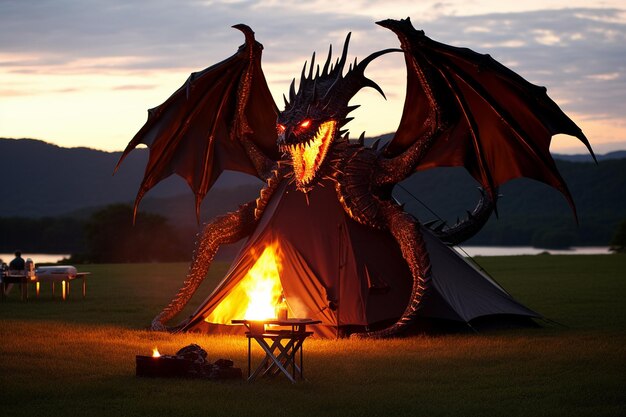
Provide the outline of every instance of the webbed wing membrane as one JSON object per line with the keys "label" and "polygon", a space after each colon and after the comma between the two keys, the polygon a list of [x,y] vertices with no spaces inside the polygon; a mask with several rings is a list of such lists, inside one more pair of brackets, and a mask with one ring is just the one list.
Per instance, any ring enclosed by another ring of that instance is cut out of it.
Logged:
{"label": "webbed wing membrane", "polygon": [[185,179],[196,196],[196,211],[198,212],[202,200],[224,169],[258,175],[242,144],[244,140],[252,141],[265,156],[274,160],[278,158],[275,123],[278,111],[271,95],[261,68],[261,57],[262,45],[255,41],[253,31],[245,25],[236,25],[245,35],[246,41],[233,56],[202,71],[191,74],[186,83],[161,105],[150,110],[148,120],[127,146],[118,164],[139,144],[145,144],[151,149],[143,180],[135,201],[135,211],[143,195],[157,183],[175,173]]}
{"label": "webbed wing membrane", "polygon": [[414,28],[408,18],[400,21],[388,20],[377,23],[394,31],[400,39],[407,66],[407,93],[404,110],[398,130],[386,150],[388,156],[397,156],[422,137],[440,126],[446,126],[446,132],[436,141],[415,169],[420,170],[438,166],[464,166],[477,181],[492,195],[500,184],[517,177],[527,177],[544,182],[560,190],[574,208],[570,194],[554,163],[549,151],[551,136],[560,133],[576,136],[585,144],[593,157],[593,152],[587,139],[578,126],[547,96],[545,88],[534,85],[490,57],[465,48],[452,47],[432,40]]}

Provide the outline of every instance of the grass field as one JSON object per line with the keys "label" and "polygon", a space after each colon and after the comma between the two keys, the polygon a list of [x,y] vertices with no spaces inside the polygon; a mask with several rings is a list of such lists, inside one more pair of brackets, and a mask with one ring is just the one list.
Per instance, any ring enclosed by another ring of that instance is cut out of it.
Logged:
{"label": "grass field", "polygon": [[[196,380],[147,379],[134,377],[134,359],[136,354],[149,354],[154,345],[166,354],[194,341],[204,347],[212,358],[232,358],[238,366],[245,368],[247,344],[243,337],[171,335],[145,331],[152,317],[167,303],[182,281],[186,264],[92,265],[80,268],[92,272],[85,301],[75,291],[67,302],[52,300],[46,287],[40,299],[23,303],[18,300],[15,288],[7,302],[0,304],[0,403],[2,416],[297,416],[626,416],[626,256],[533,256],[478,258],[480,263],[514,296],[533,309],[564,325],[475,335],[419,336],[389,341],[307,340],[305,358],[308,382],[291,386],[286,379],[260,380],[252,384],[241,381],[216,382]],[[217,264],[194,303],[199,303],[222,275],[227,265]]]}

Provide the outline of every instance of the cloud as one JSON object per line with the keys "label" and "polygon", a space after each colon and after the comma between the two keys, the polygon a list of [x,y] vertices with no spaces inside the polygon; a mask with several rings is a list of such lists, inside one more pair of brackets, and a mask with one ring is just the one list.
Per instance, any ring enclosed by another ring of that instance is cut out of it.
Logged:
{"label": "cloud", "polygon": [[120,0],[96,1],[45,0],[38,2],[9,2],[0,4],[0,36],[3,40],[1,52],[19,54],[25,51],[41,56],[62,57],[65,64],[70,64],[74,59],[112,57],[145,57],[149,67],[170,68],[174,66],[203,65],[209,60],[224,56],[223,51],[234,52],[231,47],[242,42],[241,34],[229,26],[243,22],[250,25],[271,45],[280,44],[283,55],[279,59],[289,59],[301,51],[303,39],[324,39],[330,33],[370,23],[369,19],[342,16],[331,13],[303,13],[292,7],[277,7],[269,13],[265,7],[260,14],[258,4],[249,1],[229,2],[210,2],[188,1],[171,2],[142,0],[130,2]]}
{"label": "cloud", "polygon": [[150,90],[156,88],[157,86],[153,84],[135,84],[133,85],[121,85],[113,87],[112,89],[116,91],[120,91],[139,90]]}
{"label": "cloud", "polygon": [[[494,13],[484,13],[491,3],[479,0],[464,8],[464,2],[457,0],[444,2],[401,0],[397,2],[316,0],[309,2],[285,0],[258,1],[240,0],[221,1],[107,0],[3,0],[0,5],[0,71],[13,77],[33,75],[68,76],[75,74],[133,75],[132,81],[114,80],[111,90],[154,90],[156,81],[143,85],[140,77],[148,77],[152,74],[178,72],[182,83],[187,73],[203,68],[230,56],[243,41],[243,35],[229,26],[243,22],[251,26],[264,46],[264,67],[270,83],[287,86],[291,78],[298,75],[303,63],[314,50],[324,56],[330,42],[338,52],[347,32],[353,31],[350,53],[361,58],[376,50],[397,46],[397,40],[391,32],[374,24],[379,18],[413,16],[414,25],[425,30],[427,35],[439,41],[488,53],[534,83],[548,87],[548,92],[564,109],[590,120],[625,119],[626,107],[626,11],[615,8],[575,8],[527,11],[536,1],[517,2],[508,8],[523,11]],[[389,56],[376,61],[370,71],[391,97],[402,95],[402,88],[386,88],[384,81],[399,85],[405,77],[403,65]],[[12,85],[4,90],[14,96],[34,93],[21,91]],[[498,3],[498,11],[506,8]],[[569,4],[558,0],[555,4]]]}
{"label": "cloud", "polygon": [[[478,52],[487,53],[510,66],[531,82],[548,87],[548,93],[568,111],[584,114],[588,118],[605,117],[609,115],[616,118],[623,118],[626,112],[626,22],[623,18],[624,11],[616,9],[565,9],[515,13],[506,13],[469,16],[447,16],[428,23],[427,34],[441,41],[472,48]],[[458,27],[477,28],[482,30],[457,31]]]}

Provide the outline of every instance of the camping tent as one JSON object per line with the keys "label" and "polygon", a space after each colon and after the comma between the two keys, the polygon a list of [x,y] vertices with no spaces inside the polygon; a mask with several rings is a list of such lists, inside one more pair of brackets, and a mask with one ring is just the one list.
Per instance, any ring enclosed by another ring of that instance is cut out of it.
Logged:
{"label": "camping tent", "polygon": [[[375,230],[357,223],[348,217],[341,206],[332,183],[326,181],[307,195],[295,190],[293,185],[284,181],[271,199],[256,229],[242,248],[224,279],[189,319],[182,330],[205,332],[241,332],[241,326],[230,326],[230,320],[242,318],[236,308],[222,308],[238,301],[229,300],[242,284],[267,247],[278,246],[280,262],[279,280],[291,316],[313,318],[322,322],[315,330],[319,337],[336,337],[354,331],[380,328],[393,323],[401,316],[408,302],[413,279],[396,242],[388,231]],[[490,316],[527,318],[541,316],[517,302],[499,285],[477,269],[423,228],[424,235],[432,266],[432,286],[427,290],[421,305],[420,316],[429,321],[467,323],[480,317]]]}

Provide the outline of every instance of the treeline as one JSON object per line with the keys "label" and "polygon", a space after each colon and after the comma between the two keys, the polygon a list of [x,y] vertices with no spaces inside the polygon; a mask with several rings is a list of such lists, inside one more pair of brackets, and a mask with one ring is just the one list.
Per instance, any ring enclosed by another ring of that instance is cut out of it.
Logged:
{"label": "treeline", "polygon": [[[517,245],[549,248],[575,246],[604,246],[608,245],[618,225],[626,216],[626,159],[602,160],[599,164],[561,161],[557,161],[558,168],[569,188],[576,210],[571,207],[564,195],[548,185],[527,178],[517,179],[506,183],[499,189],[498,215],[492,217],[486,226],[466,244],[477,245]],[[402,184],[413,196],[401,189],[394,190],[394,194],[401,202],[406,203],[406,209],[424,222],[443,218],[449,225],[455,223],[456,219],[466,216],[466,210],[471,210],[479,199],[478,185],[463,168],[438,168],[417,173]]]}
{"label": "treeline", "polygon": [[[569,187],[576,209],[576,215],[563,195],[553,188],[539,182],[527,179],[517,179],[504,184],[499,191],[498,212],[477,235],[465,244],[472,245],[502,245],[559,248],[573,246],[609,246],[619,225],[626,217],[626,159],[602,160],[598,165],[587,163],[557,161],[558,167]],[[91,209],[73,212],[73,216],[32,218],[28,215],[0,218],[0,252],[11,252],[17,248],[25,252],[58,253],[71,253],[77,261],[96,262],[189,261],[198,228],[193,210],[193,195],[188,192],[174,197],[148,198],[142,202],[142,208],[157,214],[139,213],[136,226],[132,226],[132,208],[127,205],[106,206],[95,212]],[[406,203],[405,209],[423,222],[440,219],[452,224],[474,207],[480,195],[477,190],[477,184],[463,168],[437,168],[417,173],[394,189],[394,196],[402,203]],[[254,199],[258,194],[258,185],[249,185],[224,189],[212,189],[201,211],[202,222],[221,214],[236,209],[238,205]]]}
{"label": "treeline", "polygon": [[133,211],[130,205],[117,204],[105,207],[95,212],[86,220],[70,218],[45,218],[35,219],[14,217],[0,219],[0,252],[11,252],[19,248],[22,252],[63,253],[71,253],[70,261],[76,263],[115,263],[138,262],[163,262],[188,260],[193,242],[187,234],[182,237],[181,232],[172,227],[165,217],[155,214],[139,212],[133,226]]}
{"label": "treeline", "polygon": [[[132,206],[118,204],[105,207],[95,212],[85,220],[49,217],[37,219],[21,218],[0,218],[0,252],[10,253],[17,249],[30,253],[70,253],[70,263],[112,263],[189,261],[193,248],[197,228],[174,227],[163,215],[142,212],[138,213],[134,226]],[[553,219],[529,216],[508,218],[488,224],[471,243],[489,245],[532,245],[536,247],[555,248],[595,244],[610,245],[617,252],[623,252],[626,245],[626,218],[618,226],[608,230],[578,225],[570,218]],[[238,248],[231,246],[220,251],[221,257],[230,258]]]}
{"label": "treeline", "polygon": [[37,218],[9,217],[0,219],[0,252],[10,253],[17,249],[27,252],[56,253],[75,253],[82,250],[84,239],[84,221],[68,217],[49,217]]}

